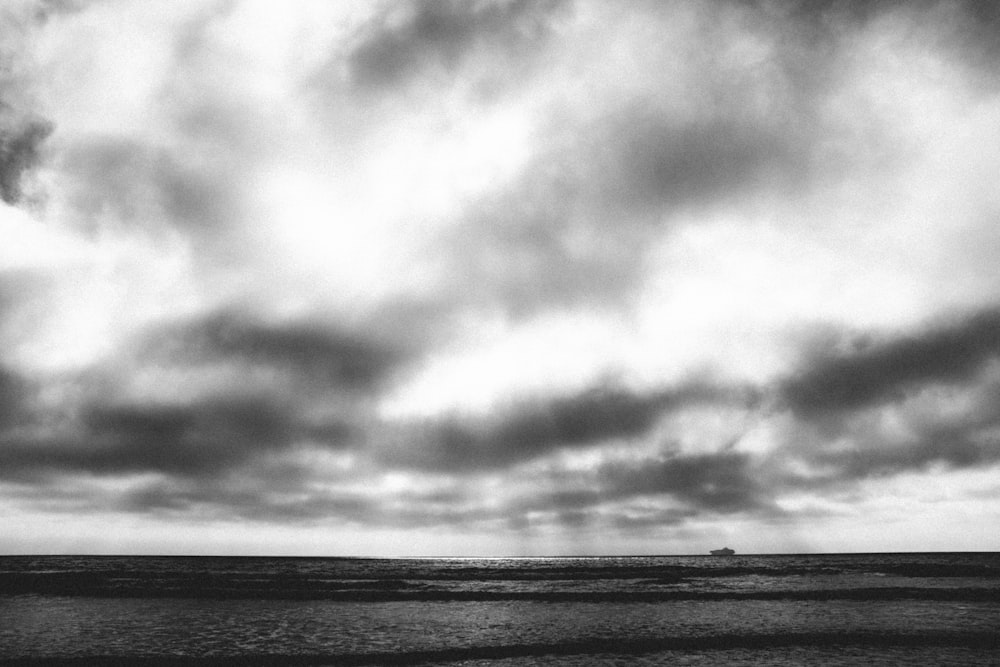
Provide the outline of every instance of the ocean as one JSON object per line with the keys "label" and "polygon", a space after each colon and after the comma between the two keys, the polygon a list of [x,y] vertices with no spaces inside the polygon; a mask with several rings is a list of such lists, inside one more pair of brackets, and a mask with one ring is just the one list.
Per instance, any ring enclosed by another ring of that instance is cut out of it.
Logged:
{"label": "ocean", "polygon": [[1000,664],[1000,553],[910,553],[805,555],[454,559],[264,558],[240,557],[0,556],[0,661],[8,665],[159,665],[265,664],[270,665],[741,665],[972,665]]}

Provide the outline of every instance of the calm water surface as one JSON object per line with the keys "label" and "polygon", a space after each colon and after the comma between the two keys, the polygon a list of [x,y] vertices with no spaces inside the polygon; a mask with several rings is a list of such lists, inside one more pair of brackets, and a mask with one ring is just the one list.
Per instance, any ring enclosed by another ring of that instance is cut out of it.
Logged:
{"label": "calm water surface", "polygon": [[0,660],[36,664],[113,664],[113,659],[160,664],[208,664],[229,658],[278,664],[448,664],[452,665],[715,664],[1000,664],[1000,554],[922,554],[542,559],[426,559],[414,560],[266,558],[0,557]]}

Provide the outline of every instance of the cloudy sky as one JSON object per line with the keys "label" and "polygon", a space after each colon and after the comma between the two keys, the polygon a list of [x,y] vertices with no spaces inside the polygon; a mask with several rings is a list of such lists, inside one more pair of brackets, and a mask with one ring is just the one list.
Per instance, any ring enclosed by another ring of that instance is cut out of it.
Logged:
{"label": "cloudy sky", "polygon": [[1000,549],[1000,11],[975,2],[422,0],[409,2],[223,0],[12,0],[0,14],[0,553],[206,553],[356,555],[494,555],[701,553],[726,544],[742,552]]}

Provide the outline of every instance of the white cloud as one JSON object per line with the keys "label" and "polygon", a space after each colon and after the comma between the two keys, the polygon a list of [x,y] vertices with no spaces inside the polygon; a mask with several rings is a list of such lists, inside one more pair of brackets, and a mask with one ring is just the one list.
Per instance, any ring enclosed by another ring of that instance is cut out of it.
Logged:
{"label": "white cloud", "polygon": [[[73,548],[184,551],[187,530],[211,551],[260,551],[241,525],[287,549],[305,537],[311,550],[342,549],[353,553],[518,550],[702,550],[698,534],[759,549],[931,548],[906,539],[916,526],[996,510],[977,477],[996,464],[986,371],[997,355],[986,342],[996,307],[998,108],[974,17],[960,3],[825,13],[727,3],[642,3],[623,9],[594,2],[431,4],[191,2],[93,2],[35,19],[35,2],[18,3],[3,54],[13,65],[0,79],[0,185],[8,202],[0,211],[0,453],[12,470],[3,506],[19,508],[10,550],[60,548],[58,533],[33,534],[31,517],[74,515]],[[834,457],[869,438],[877,451],[867,462],[895,480],[880,487],[863,467]],[[204,442],[205,467],[183,466],[142,449],[192,446]],[[97,479],[44,504],[45,475]],[[116,545],[86,534],[107,519],[143,537]],[[862,514],[897,522],[882,540],[844,522]],[[933,478],[951,485],[940,503],[923,495],[918,482]],[[234,422],[256,410],[262,414],[244,444]],[[336,545],[314,535],[324,520],[345,529]],[[943,429],[965,441],[948,450],[930,437]],[[200,523],[185,507],[208,511],[218,523]],[[921,501],[922,513],[902,514],[907,498]],[[796,402],[790,386],[819,392]],[[935,345],[958,361],[944,369]]]}

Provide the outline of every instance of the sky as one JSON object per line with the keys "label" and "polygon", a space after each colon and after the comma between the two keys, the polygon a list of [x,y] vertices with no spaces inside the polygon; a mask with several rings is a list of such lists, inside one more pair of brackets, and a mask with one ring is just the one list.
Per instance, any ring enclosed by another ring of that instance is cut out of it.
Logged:
{"label": "sky", "polygon": [[0,553],[232,554],[362,556],[533,556],[587,554],[698,554],[727,545],[740,553],[1000,550],[1000,8],[972,1],[843,1],[324,0],[8,0],[0,12]]}

